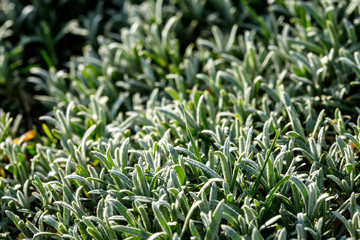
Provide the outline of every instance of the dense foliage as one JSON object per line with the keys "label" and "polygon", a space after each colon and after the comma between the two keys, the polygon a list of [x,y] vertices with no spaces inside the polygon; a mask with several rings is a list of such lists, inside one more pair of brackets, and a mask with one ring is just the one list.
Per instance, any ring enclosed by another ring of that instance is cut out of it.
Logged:
{"label": "dense foliage", "polygon": [[2,0],[0,6],[0,105],[4,110],[0,110],[0,239],[99,239],[331,239],[360,238],[360,215],[359,194],[360,108],[356,107],[360,99],[360,1],[298,0],[241,1],[221,0],[121,0],[101,1],[71,0]]}

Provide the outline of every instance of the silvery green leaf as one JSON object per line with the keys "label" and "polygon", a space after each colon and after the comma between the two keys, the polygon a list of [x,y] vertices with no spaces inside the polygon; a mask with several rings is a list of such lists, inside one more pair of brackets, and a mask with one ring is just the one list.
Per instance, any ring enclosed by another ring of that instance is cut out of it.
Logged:
{"label": "silvery green leaf", "polygon": [[222,177],[214,171],[205,165],[204,164],[192,159],[186,158],[184,158],[185,162],[186,162],[191,165],[201,169],[202,170],[206,173],[210,175],[211,177],[215,178],[219,178],[221,179]]}

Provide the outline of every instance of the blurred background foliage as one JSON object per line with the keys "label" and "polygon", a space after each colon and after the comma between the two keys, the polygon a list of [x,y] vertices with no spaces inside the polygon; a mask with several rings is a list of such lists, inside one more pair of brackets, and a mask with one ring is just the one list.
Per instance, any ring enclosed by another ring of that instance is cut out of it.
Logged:
{"label": "blurred background foliage", "polygon": [[0,4],[0,61],[1,65],[0,78],[0,107],[15,114],[23,114],[26,120],[25,127],[30,128],[37,118],[49,110],[39,102],[34,100],[34,95],[37,94],[35,86],[27,81],[31,74],[30,69],[36,67],[47,69],[66,69],[71,56],[81,55],[85,44],[91,44],[95,48],[99,47],[96,39],[97,35],[109,35],[112,31],[117,30],[126,24],[125,15],[122,11],[123,7],[123,1],[66,0],[58,1],[35,0],[31,1],[3,0]]}
{"label": "blurred background foliage", "polygon": [[[232,65],[230,56],[240,59],[249,57],[258,64],[276,54],[277,66],[250,75],[255,78],[258,74],[269,82],[282,71],[282,82],[287,85],[292,97],[307,95],[311,100],[315,109],[321,110],[325,105],[329,112],[339,108],[350,114],[359,113],[354,106],[359,99],[357,76],[358,54],[354,52],[358,49],[359,22],[358,9],[353,1],[317,1],[313,2],[299,1],[219,1],[215,0],[157,1],[134,1],[116,0],[106,1],[64,0],[60,1],[42,0],[25,1],[5,0],[0,3],[0,100],[0,107],[15,114],[21,113],[27,121],[21,125],[30,128],[41,115],[52,109],[53,104],[46,104],[36,100],[36,95],[43,95],[47,90],[38,91],[40,87],[31,83],[31,70],[35,67],[53,71],[63,70],[69,73],[74,61],[74,57],[86,55],[90,50],[93,58],[103,60],[103,55],[99,51],[104,44],[118,43],[128,48],[133,45],[129,52],[136,50],[138,55],[128,66],[133,71],[133,76],[144,73],[140,66],[145,59],[155,71],[156,87],[165,86],[161,81],[166,74],[181,74],[182,61],[191,53],[190,49],[199,50],[209,47],[213,52],[202,56],[197,67],[200,69],[207,64],[204,58],[209,57],[221,61],[221,57],[229,57],[221,64],[215,63],[222,69]],[[168,39],[170,46],[165,47],[164,36],[155,36],[162,28],[172,27]],[[222,38],[230,33],[234,34],[228,46],[221,46]],[[64,82],[66,91],[74,79],[66,75]],[[111,66],[116,68],[114,80],[125,71],[116,66]],[[166,25],[171,18],[173,26]],[[252,50],[256,49],[263,51],[257,53]],[[252,54],[259,55],[255,59]],[[209,41],[213,37],[214,43]]]}

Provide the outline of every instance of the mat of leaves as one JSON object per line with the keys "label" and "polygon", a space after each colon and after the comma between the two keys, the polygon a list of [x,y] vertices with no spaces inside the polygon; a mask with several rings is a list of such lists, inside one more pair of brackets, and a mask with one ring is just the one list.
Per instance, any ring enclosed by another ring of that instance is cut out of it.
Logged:
{"label": "mat of leaves", "polygon": [[[25,77],[13,83],[32,86],[37,95],[31,96],[45,110],[39,124],[25,134],[21,126],[22,117],[0,110],[0,238],[11,239],[279,239],[360,239],[359,177],[360,123],[358,103],[360,96],[360,57],[359,53],[360,21],[360,1],[330,1],[326,0],[304,1],[281,1],[180,0],[113,1],[108,5],[99,3],[97,10],[65,23],[58,38],[40,34],[36,39],[50,45],[41,52],[46,64],[31,65],[21,72]],[[38,9],[39,1],[28,1],[21,11],[13,5],[19,1],[6,0],[0,4],[0,41],[1,85],[18,74],[20,63],[12,47],[23,44],[15,28],[21,20],[36,25],[36,18],[31,17]],[[82,53],[64,54],[67,64],[57,65],[56,40],[66,35],[83,38]],[[5,21],[2,16],[19,16]]]}

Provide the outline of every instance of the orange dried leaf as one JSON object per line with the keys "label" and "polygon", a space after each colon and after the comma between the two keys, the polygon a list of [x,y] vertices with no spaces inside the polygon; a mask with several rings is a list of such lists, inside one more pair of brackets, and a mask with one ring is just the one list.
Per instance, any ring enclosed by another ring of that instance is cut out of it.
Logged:
{"label": "orange dried leaf", "polygon": [[13,140],[13,143],[18,144],[20,144],[27,141],[31,140],[35,138],[36,134],[34,130],[30,130],[19,137]]}

